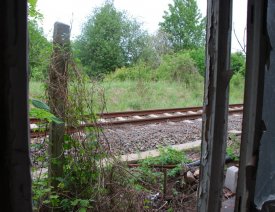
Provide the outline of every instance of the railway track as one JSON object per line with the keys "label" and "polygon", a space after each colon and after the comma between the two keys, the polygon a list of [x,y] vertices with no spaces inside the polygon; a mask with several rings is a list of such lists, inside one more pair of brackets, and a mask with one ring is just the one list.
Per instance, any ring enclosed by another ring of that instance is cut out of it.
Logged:
{"label": "railway track", "polygon": [[[186,108],[181,108],[159,109],[153,110],[135,111],[117,112],[97,114],[98,118],[99,117],[96,123],[84,123],[76,127],[72,127],[68,126],[66,129],[68,133],[72,133],[87,127],[102,126],[113,126],[129,124],[137,124],[141,125],[142,124],[157,123],[171,121],[175,122],[177,121],[198,119],[202,117],[202,107],[188,107]],[[32,138],[45,135],[48,132],[42,132],[37,131],[37,124],[42,121],[40,120],[32,118],[30,119],[31,127],[31,136]],[[243,109],[243,104],[234,104],[229,106],[229,114],[242,113]]]}

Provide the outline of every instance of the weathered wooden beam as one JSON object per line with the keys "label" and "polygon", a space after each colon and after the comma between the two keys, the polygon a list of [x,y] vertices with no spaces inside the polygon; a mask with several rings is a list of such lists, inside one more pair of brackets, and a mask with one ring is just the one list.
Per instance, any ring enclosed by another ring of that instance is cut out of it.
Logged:
{"label": "weathered wooden beam", "polygon": [[224,181],[224,167],[226,151],[227,131],[228,107],[228,91],[229,83],[232,73],[230,69],[231,32],[232,12],[232,0],[225,1],[221,0],[207,0],[207,23],[206,54],[206,72],[205,81],[204,104],[201,154],[200,179],[200,183],[198,191],[198,204],[197,202],[198,211],[203,212],[219,212],[221,207],[222,192]]}
{"label": "weathered wooden beam", "polygon": [[[56,22],[54,26],[53,41],[53,52],[51,60],[51,64],[49,70],[49,81],[48,85],[49,105],[52,113],[59,118],[64,120],[65,118],[66,107],[67,97],[67,78],[68,61],[70,53],[69,51],[70,37],[70,27],[64,24]],[[53,186],[55,186],[55,177],[63,177],[63,147],[65,128],[65,124],[58,124],[53,122],[50,127],[49,144],[48,150],[50,162],[49,165],[49,176],[52,180]]]}
{"label": "weathered wooden beam", "polygon": [[250,0],[248,1],[247,16],[247,46],[246,65],[245,84],[244,107],[242,134],[240,154],[240,166],[235,206],[235,212],[254,211],[255,207],[253,201],[255,189],[257,164],[259,148],[259,144],[263,128],[261,114],[262,114],[263,96],[264,81],[265,61],[265,53],[267,52],[266,43],[266,13],[267,1]]}
{"label": "weathered wooden beam", "polygon": [[31,179],[31,175],[30,171],[31,163],[29,155],[29,134],[28,111],[28,82],[27,59],[27,0],[2,0],[0,8],[1,29],[0,32],[0,68],[1,72],[0,83],[0,100],[1,104],[0,125],[0,135],[1,139],[0,156],[1,169],[0,178],[0,188],[1,200],[0,198],[1,211],[32,211]]}

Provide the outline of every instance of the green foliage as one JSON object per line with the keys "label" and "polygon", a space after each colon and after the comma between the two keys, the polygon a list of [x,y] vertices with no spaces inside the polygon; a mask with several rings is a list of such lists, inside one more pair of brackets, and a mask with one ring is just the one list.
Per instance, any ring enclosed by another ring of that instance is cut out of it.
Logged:
{"label": "green foliage", "polygon": [[48,66],[50,61],[51,49],[51,45],[49,41],[45,38],[43,34],[43,29],[39,28],[37,22],[34,20],[28,20],[28,24],[29,46],[29,65],[30,77],[35,80],[44,80],[46,75]]}
{"label": "green foliage", "polygon": [[241,103],[243,102],[244,94],[244,82],[245,82],[243,74],[239,72],[240,73],[235,73],[232,77],[230,81],[230,95],[229,99],[231,104],[237,103]]}
{"label": "green foliage", "polygon": [[244,77],[245,67],[245,55],[241,52],[236,52],[231,54],[231,68],[234,72],[234,74],[239,73],[241,73]]}
{"label": "green foliage", "polygon": [[37,3],[38,0],[28,0],[28,13],[29,19],[32,18],[34,20],[41,20],[43,17],[43,15],[38,11],[36,7]]}
{"label": "green foliage", "polygon": [[179,53],[165,55],[162,57],[160,65],[155,69],[153,69],[145,63],[140,62],[134,66],[127,68],[125,67],[118,69],[113,73],[108,75],[105,79],[106,81],[117,80],[121,81],[130,80],[156,81],[170,81],[183,82],[188,85],[193,83],[194,80],[202,82],[202,77],[198,73],[196,66],[196,64],[188,52],[177,52]]}
{"label": "green foliage", "polygon": [[173,49],[171,44],[168,38],[168,34],[161,30],[158,30],[155,34],[148,36],[145,42],[146,46],[143,51],[139,59],[139,62],[143,62],[144,63],[148,66],[153,69],[156,69],[161,64],[163,55],[173,53]]}
{"label": "green foliage", "polygon": [[46,70],[48,66],[51,53],[51,45],[47,40],[43,34],[43,30],[38,25],[39,22],[43,19],[43,15],[38,11],[36,7],[37,3],[37,0],[28,0],[28,28],[29,56],[28,60],[29,64],[30,79],[31,78],[35,80],[41,80],[45,78],[45,76]]}
{"label": "green foliage", "polygon": [[87,73],[91,76],[101,76],[113,71],[117,68],[128,65],[137,61],[139,57],[142,53],[145,46],[146,37],[146,33],[141,30],[140,24],[136,21],[131,19],[115,8],[113,4],[107,1],[102,7],[98,8],[94,11],[94,15],[92,15],[84,26],[81,35],[75,43],[74,47],[76,55],[80,60],[84,66],[86,66]]}
{"label": "green foliage", "polygon": [[230,134],[229,137],[229,143],[228,141],[229,145],[227,147],[226,152],[229,157],[235,161],[239,161],[240,151],[240,138],[239,138],[234,134]]}
{"label": "green foliage", "polygon": [[159,156],[157,157],[149,157],[142,161],[141,164],[144,165],[148,166],[153,165],[165,165],[174,164],[172,165],[187,163],[188,161],[184,152],[177,150],[169,146],[167,147],[161,147],[158,149],[159,153]]}
{"label": "green foliage", "polygon": [[116,80],[121,81],[132,80],[136,80],[141,79],[147,81],[151,80],[152,79],[151,70],[149,66],[148,66],[144,63],[141,62],[131,67],[123,67],[118,69],[114,72],[110,74],[105,77],[105,81],[109,81]]}
{"label": "green foliage", "polygon": [[203,48],[199,48],[197,49],[193,49],[185,52],[187,52],[188,53],[195,63],[196,68],[197,66],[198,71],[200,74],[200,75],[204,77],[205,75],[205,67],[206,69],[205,62],[205,49]]}
{"label": "green foliage", "polygon": [[188,86],[182,82],[158,81],[147,81],[140,79],[142,80],[130,81],[111,81],[105,82],[101,85],[104,87],[105,94],[106,104],[108,111],[122,111],[140,109],[140,110],[145,109],[180,107],[198,105],[202,105],[203,93],[203,84],[196,81],[196,79],[193,79],[194,83]]}
{"label": "green foliage", "polygon": [[[81,142],[72,135],[65,135],[62,148],[64,160],[63,167],[64,175],[58,177],[54,179],[50,178],[46,175],[39,176],[35,175],[33,186],[34,200],[34,206],[38,211],[44,207],[58,208],[62,211],[86,211],[92,208],[92,204],[96,196],[105,192],[104,186],[101,186],[100,175],[101,173],[99,163],[102,158],[107,156],[99,150],[99,144],[97,141],[98,128],[90,128],[85,130],[85,142]],[[82,96],[87,94],[82,87],[87,85],[82,83],[86,79],[77,78],[77,82],[73,80],[75,76],[71,76],[72,84],[69,90],[69,96],[67,101],[67,107],[74,105],[75,104],[71,104],[72,99],[78,103],[78,108],[70,108],[69,111],[72,116],[70,117],[66,117],[66,121],[70,118],[70,124],[71,126],[79,120],[81,115],[87,111],[90,107],[87,108],[86,100],[90,101],[90,95],[86,97]],[[60,120],[53,116],[50,112],[49,106],[38,100],[31,100],[32,105],[36,108],[31,109],[31,116],[48,121],[53,121],[58,124]],[[34,173],[40,173],[46,164],[56,164],[61,163],[59,159],[49,157],[46,152],[37,156],[34,156],[33,161],[41,162],[46,161],[46,163],[39,166],[35,162]],[[57,187],[49,187],[50,183],[53,179],[58,182]],[[49,142],[45,142],[41,145],[36,143],[36,147],[39,148],[39,152],[41,152],[41,148]],[[88,112],[90,120],[96,117],[92,114]],[[79,90],[71,88],[77,85]],[[72,121],[72,117],[75,117],[76,121]],[[73,92],[82,91],[82,92],[76,94]],[[83,105],[86,110],[83,110]]]}
{"label": "green foliage", "polygon": [[[131,192],[132,189],[128,183],[128,178],[121,177],[122,172],[119,170],[114,171],[112,164],[107,164],[106,162],[110,156],[106,146],[103,145],[104,141],[99,136],[102,129],[95,127],[87,127],[69,135],[65,135],[62,147],[62,155],[56,159],[49,156],[45,150],[50,143],[47,137],[35,139],[32,146],[39,150],[32,155],[32,161],[34,161],[33,174],[33,185],[34,207],[37,211],[42,211],[49,208],[60,211],[97,211],[99,207],[103,211],[111,211],[114,207],[116,212],[126,208],[130,203],[138,200],[132,199]],[[66,108],[67,113],[65,117],[66,124],[76,128],[81,121],[92,123],[96,121],[96,116],[93,111],[95,102],[93,97],[94,91],[91,85],[87,85],[87,77],[81,76],[79,72],[70,73],[70,78]],[[54,177],[52,176],[48,177],[46,167],[50,164],[59,164],[61,156],[63,160],[62,163],[63,172],[62,176]],[[48,113],[48,106],[42,102],[35,100],[33,102],[38,109]],[[113,184],[123,188],[123,194],[111,188]],[[117,196],[122,197],[112,204],[109,200]],[[50,185],[53,180],[58,183],[52,187]]]}
{"label": "green foliage", "polygon": [[163,79],[162,80],[176,81],[179,82],[184,82],[188,85],[192,83],[193,79],[199,80],[200,82],[201,78],[201,77],[198,73],[197,69],[194,62],[188,53],[180,52],[175,54],[169,55],[165,55],[162,62],[156,71],[156,72],[155,76],[157,80]]}
{"label": "green foliage", "polygon": [[39,100],[33,99],[30,100],[34,107],[31,108],[29,113],[30,117],[37,118],[43,121],[52,122],[59,124],[63,123],[63,121],[55,116],[50,112],[50,109],[48,105],[47,105],[43,102]]}
{"label": "green foliage", "polygon": [[161,28],[164,32],[168,33],[170,42],[171,42],[175,51],[178,51],[186,49],[201,47],[204,43],[205,27],[205,19],[203,19],[201,13],[199,12],[196,0],[173,0],[173,4],[169,4],[169,10],[164,12],[164,16],[163,17],[164,21],[159,24]]}
{"label": "green foliage", "polygon": [[46,110],[44,111],[50,112],[50,109],[48,105],[43,102],[39,100],[33,99],[31,99],[31,103],[34,104],[32,105],[39,109]]}
{"label": "green foliage", "polygon": [[244,86],[244,77],[242,73],[240,72],[236,73],[232,76],[230,83],[230,86],[234,88],[234,90],[238,91],[237,92],[241,90],[242,90],[242,89]]}
{"label": "green foliage", "polygon": [[232,159],[235,161],[238,161],[239,159],[239,158],[235,153],[233,148],[232,147],[228,147],[226,150],[227,155]]}
{"label": "green foliage", "polygon": [[148,157],[139,163],[141,166],[137,168],[137,178],[141,178],[142,180],[147,182],[149,183],[153,183],[162,182],[161,180],[162,174],[158,172],[155,172],[152,167],[154,165],[178,165],[173,169],[169,170],[168,175],[169,176],[174,176],[178,174],[182,168],[183,164],[188,163],[189,161],[186,157],[185,153],[181,151],[179,151],[168,146],[169,147],[161,147],[158,149],[160,153],[158,157]]}
{"label": "green foliage", "polygon": [[50,193],[52,189],[48,186],[48,182],[47,178],[43,176],[44,177],[39,178],[39,180],[33,180],[32,184],[33,196],[32,195],[33,203],[34,203],[33,206],[35,211],[39,211],[37,210],[42,207],[43,204],[49,204],[51,200],[45,199]]}
{"label": "green foliage", "polygon": [[[183,82],[172,82],[167,80],[149,81],[141,79],[120,81],[121,80],[106,80],[103,82],[98,82],[98,88],[93,88],[93,84],[88,80],[86,86],[93,89],[88,95],[96,97],[93,101],[94,103],[94,108],[96,112],[101,112],[101,106],[104,102],[108,112],[134,110],[134,108],[138,108],[142,110],[160,108],[185,107],[192,106],[201,106],[203,101],[203,88],[204,90],[203,78],[199,75],[193,75],[192,83],[188,85]],[[229,98],[230,104],[239,103],[243,102],[244,80],[244,76],[241,74],[234,74],[230,82],[230,96]],[[34,98],[42,99],[44,92],[45,92],[42,83],[30,81],[30,95]],[[122,76],[127,78],[127,68],[124,68],[126,73]],[[74,91],[79,94],[84,92],[81,90]],[[75,108],[77,108],[78,103],[75,99]],[[105,97],[103,99],[99,96]]]}

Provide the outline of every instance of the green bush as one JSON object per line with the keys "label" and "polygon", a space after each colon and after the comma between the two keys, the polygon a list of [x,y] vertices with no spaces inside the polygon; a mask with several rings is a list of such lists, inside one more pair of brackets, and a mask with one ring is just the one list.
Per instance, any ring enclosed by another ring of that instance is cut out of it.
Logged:
{"label": "green bush", "polygon": [[52,50],[52,46],[50,42],[44,37],[43,32],[43,31],[38,25],[35,21],[29,20],[28,23],[29,46],[29,59],[28,57],[30,75],[31,79],[38,81],[43,81],[45,78],[50,61],[51,52]]}
{"label": "green bush", "polygon": [[234,74],[239,73],[241,73],[244,77],[245,63],[245,55],[241,52],[236,52],[231,54],[231,69],[233,70]]}
{"label": "green bush", "polygon": [[158,149],[159,153],[160,153],[158,157],[148,157],[140,163],[143,165],[148,165],[146,166],[155,165],[167,165],[171,164],[175,165],[176,164],[180,164],[190,162],[187,158],[185,153],[181,151],[174,149],[170,146],[166,147],[161,147]]}
{"label": "green bush", "polygon": [[168,147],[161,147],[158,149],[159,153],[160,153],[158,157],[148,157],[139,163],[140,167],[138,168],[139,172],[138,173],[140,174],[139,177],[143,177],[143,180],[148,182],[149,183],[156,183],[162,175],[159,174],[161,173],[155,172],[153,171],[151,166],[156,165],[176,165],[176,167],[168,171],[168,175],[171,176],[176,176],[183,168],[183,164],[185,164],[192,161],[187,159],[185,152],[174,149],[170,146],[166,146]]}
{"label": "green bush", "polygon": [[194,61],[199,73],[200,73],[200,75],[204,77],[205,75],[205,49],[203,48],[197,48],[199,49],[195,49],[189,50],[187,51],[190,56],[193,60]]}
{"label": "green bush", "polygon": [[110,81],[114,80],[121,81],[132,80],[136,80],[140,79],[148,81],[152,79],[150,67],[146,66],[146,64],[144,63],[140,63],[136,65],[131,67],[123,67],[118,69],[113,73],[110,74],[106,76],[105,80]]}
{"label": "green bush", "polygon": [[198,73],[195,63],[188,53],[182,52],[181,53],[169,54],[163,56],[162,61],[158,68],[154,69],[150,68],[146,63],[142,62],[139,63],[134,66],[128,68],[124,67],[116,70],[115,72],[108,75],[105,79],[107,81],[117,80],[118,81],[134,80],[155,81],[167,81],[186,82],[184,83],[189,84],[196,80],[201,80],[202,78]]}
{"label": "green bush", "polygon": [[197,77],[199,78],[198,72],[194,62],[188,53],[184,53],[180,52],[182,53],[177,53],[172,55],[168,55],[164,56],[163,61],[160,65],[158,69],[156,71],[156,78],[159,80],[167,80],[171,81],[184,82],[188,84],[192,81],[192,79]]}
{"label": "green bush", "polygon": [[244,85],[244,77],[242,73],[240,72],[235,74],[232,76],[231,82],[230,80],[230,85],[236,89],[234,90],[238,90],[238,89],[243,87]]}

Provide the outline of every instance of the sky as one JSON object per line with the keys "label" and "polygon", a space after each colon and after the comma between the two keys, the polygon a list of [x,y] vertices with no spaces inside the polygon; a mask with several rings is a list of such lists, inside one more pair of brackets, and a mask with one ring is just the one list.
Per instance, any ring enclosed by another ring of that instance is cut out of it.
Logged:
{"label": "sky", "polygon": [[[44,18],[41,25],[47,38],[51,39],[53,32],[53,26],[56,21],[62,22],[71,26],[72,26],[71,37],[73,40],[81,33],[81,29],[83,24],[96,7],[99,7],[103,4],[104,0],[38,0],[37,9],[43,14]],[[114,0],[115,7],[121,11],[126,11],[131,16],[137,19],[138,21],[143,23],[143,27],[150,33],[156,32],[158,28],[158,23],[162,21],[162,17],[165,10],[168,10],[168,4],[173,2],[173,0]],[[247,0],[233,0],[233,20],[232,25],[235,32],[242,45],[245,43],[244,38],[244,32],[246,24],[246,10]],[[197,0],[198,7],[203,16],[206,16],[207,0]],[[241,49],[233,32],[232,35],[232,51],[237,51]]]}

